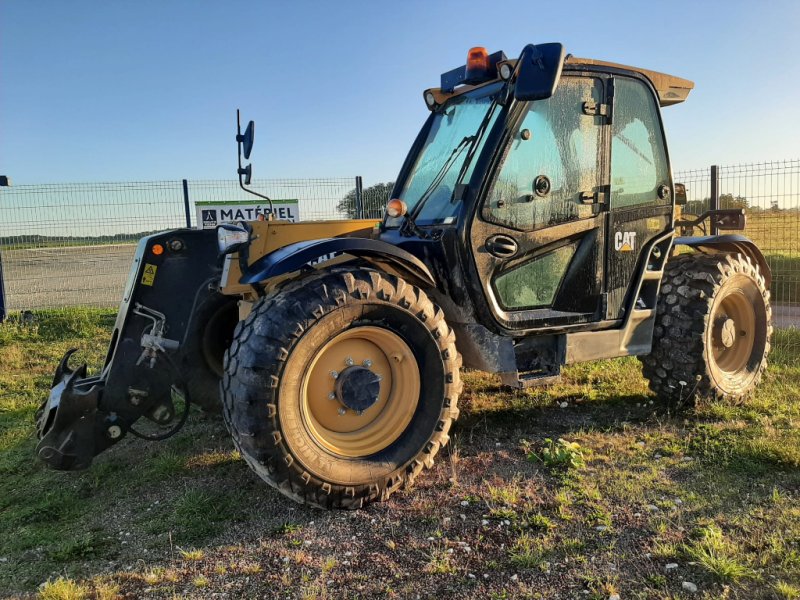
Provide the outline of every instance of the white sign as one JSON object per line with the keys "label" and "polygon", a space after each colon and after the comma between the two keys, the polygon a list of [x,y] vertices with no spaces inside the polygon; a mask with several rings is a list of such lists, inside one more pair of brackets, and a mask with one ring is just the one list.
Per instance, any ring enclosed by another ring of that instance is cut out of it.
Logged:
{"label": "white sign", "polygon": [[[225,201],[215,202],[195,202],[196,216],[198,227],[204,229],[214,228],[221,223],[228,222],[266,220],[270,213],[269,203],[257,203],[246,201]],[[300,220],[299,209],[299,203],[297,199],[273,200],[274,219],[296,222]]]}

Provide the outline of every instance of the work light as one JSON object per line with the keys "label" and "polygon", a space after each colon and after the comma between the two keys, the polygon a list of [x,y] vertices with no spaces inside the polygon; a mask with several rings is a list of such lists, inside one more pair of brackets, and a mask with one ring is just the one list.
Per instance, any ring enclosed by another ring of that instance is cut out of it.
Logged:
{"label": "work light", "polygon": [[240,224],[233,224],[225,223],[217,226],[217,237],[219,253],[222,255],[226,255],[236,251],[245,244],[249,242],[250,233],[246,227]]}

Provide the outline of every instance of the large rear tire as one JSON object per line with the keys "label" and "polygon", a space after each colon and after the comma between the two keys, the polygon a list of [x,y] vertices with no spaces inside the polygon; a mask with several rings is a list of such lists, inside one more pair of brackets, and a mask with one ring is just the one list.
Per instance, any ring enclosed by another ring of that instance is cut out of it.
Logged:
{"label": "large rear tire", "polygon": [[222,387],[223,413],[237,447],[257,475],[296,501],[326,508],[357,508],[372,500],[384,500],[397,490],[412,482],[424,467],[430,467],[437,452],[447,443],[451,423],[458,416],[457,401],[462,386],[459,372],[461,361],[455,347],[455,338],[442,313],[421,290],[396,277],[369,270],[357,268],[303,278],[260,300],[246,320],[238,325],[226,357]]}
{"label": "large rear tire", "polygon": [[738,401],[748,396],[757,386],[766,368],[772,330],[770,301],[763,275],[749,257],[739,254],[683,254],[671,258],[667,265],[659,299],[651,354],[640,358],[643,364],[643,373],[655,393],[672,401],[683,402],[701,398],[722,398]]}

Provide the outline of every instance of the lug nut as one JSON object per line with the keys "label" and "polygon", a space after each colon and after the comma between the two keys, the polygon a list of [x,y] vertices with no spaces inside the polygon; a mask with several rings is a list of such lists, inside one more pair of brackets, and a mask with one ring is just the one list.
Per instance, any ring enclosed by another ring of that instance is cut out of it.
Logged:
{"label": "lug nut", "polygon": [[339,374],[337,371],[333,370],[331,372],[330,370],[330,375],[333,379],[337,379],[339,375]]}
{"label": "lug nut", "polygon": [[353,366],[354,364],[354,362],[352,358],[351,357],[347,357],[345,360],[345,364],[348,366]]}
{"label": "lug nut", "polygon": [[332,400],[336,398],[336,396],[335,392],[330,392],[328,395],[328,399],[330,399]]}
{"label": "lug nut", "polygon": [[107,430],[107,434],[110,439],[115,439],[119,438],[122,434],[122,430],[120,426],[116,425],[111,425]]}
{"label": "lug nut", "polygon": [[338,414],[341,416],[345,415],[347,411],[346,410],[345,408],[339,408],[338,410]]}
{"label": "lug nut", "polygon": [[371,367],[373,363],[372,362],[370,359],[367,359],[363,361],[363,366],[369,368]]}

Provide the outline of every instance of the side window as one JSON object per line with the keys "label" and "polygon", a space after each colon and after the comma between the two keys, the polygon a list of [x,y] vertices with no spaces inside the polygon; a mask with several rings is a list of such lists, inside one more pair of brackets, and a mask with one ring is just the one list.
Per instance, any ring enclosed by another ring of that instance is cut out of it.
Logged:
{"label": "side window", "polygon": [[591,216],[593,207],[580,203],[580,193],[593,191],[597,185],[597,167],[602,118],[584,115],[583,109],[584,101],[602,102],[602,86],[598,79],[578,77],[563,77],[552,98],[529,103],[526,114],[514,135],[502,166],[484,205],[484,219],[520,230],[527,231]]}
{"label": "side window", "polygon": [[494,282],[500,305],[505,309],[515,309],[545,307],[552,304],[564,275],[577,247],[576,243],[556,249],[550,252],[512,269],[497,277]]}
{"label": "side window", "polygon": [[658,186],[668,184],[669,176],[658,110],[655,99],[645,84],[638,80],[619,77],[615,81],[614,118],[612,125],[611,170],[611,209],[620,208],[658,202],[670,202],[669,197],[661,201],[658,196]]}

